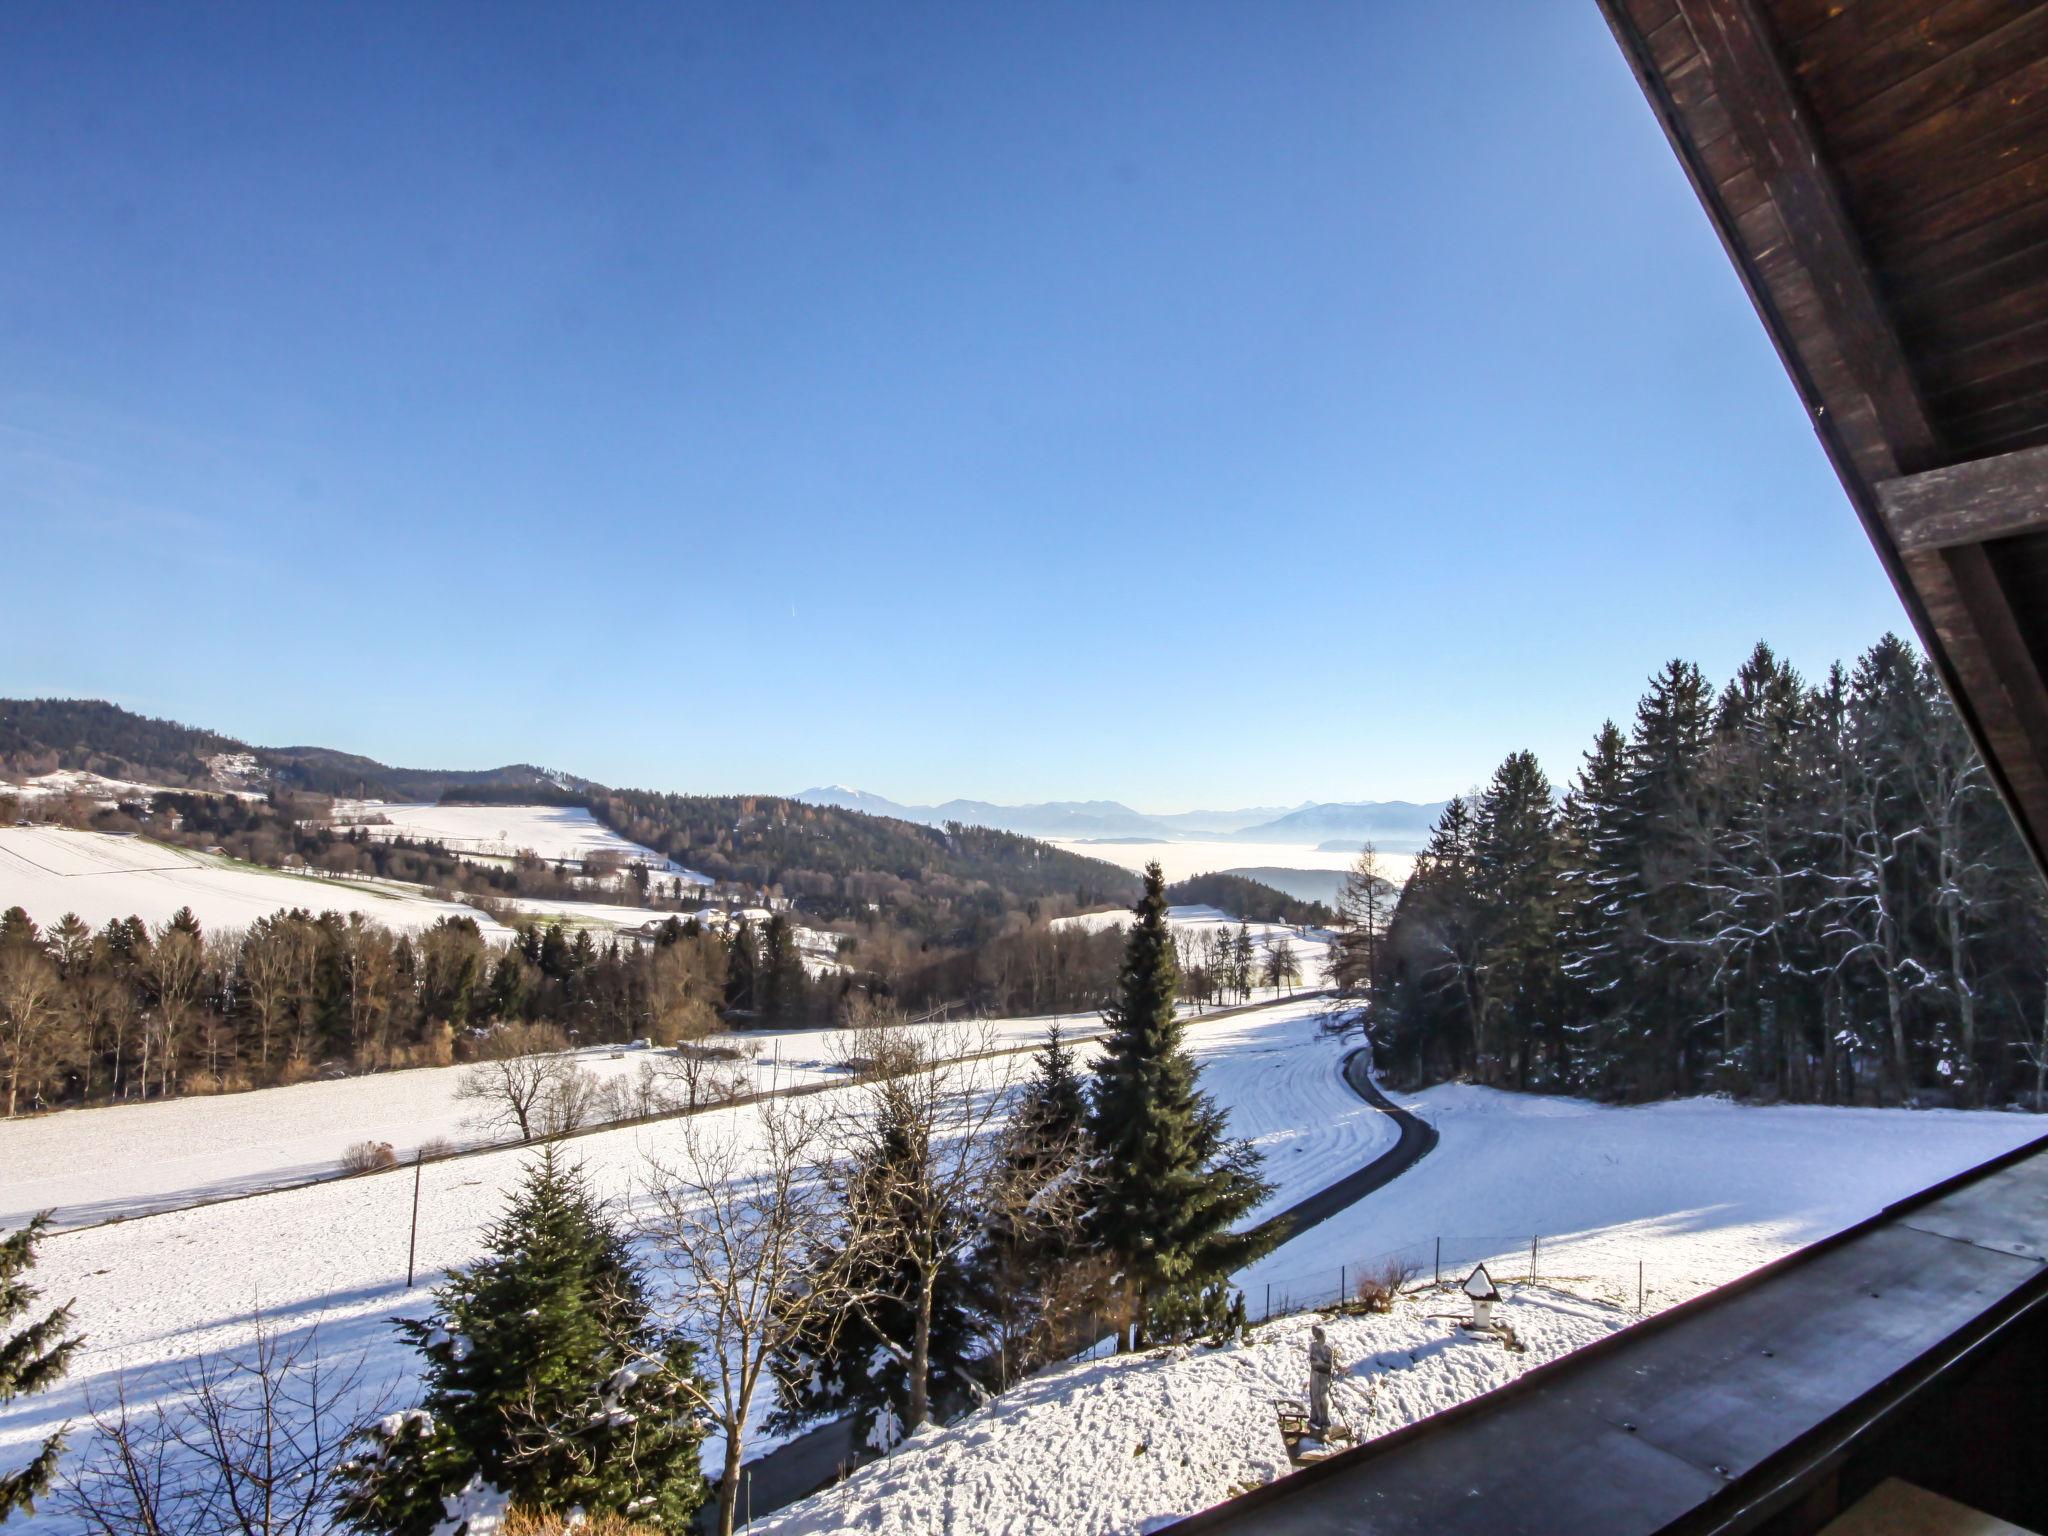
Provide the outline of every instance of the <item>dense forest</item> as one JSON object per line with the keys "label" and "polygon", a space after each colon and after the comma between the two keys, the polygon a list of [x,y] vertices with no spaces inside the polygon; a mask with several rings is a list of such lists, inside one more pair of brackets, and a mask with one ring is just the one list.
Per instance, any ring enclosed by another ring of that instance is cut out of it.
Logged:
{"label": "dense forest", "polygon": [[[449,918],[414,936],[332,912],[280,911],[243,931],[209,932],[186,910],[154,929],[133,918],[94,930],[70,915],[42,930],[17,906],[0,915],[0,1113],[63,1103],[215,1092],[300,1080],[333,1063],[357,1070],[448,1064],[475,1046],[489,1025],[545,1025],[565,1044],[689,1038],[716,1028],[728,985],[728,942],[673,919],[650,944],[595,943],[587,930],[528,926],[508,945],[492,946],[469,918]],[[801,970],[781,924],[765,979],[758,958],[746,999],[751,1006],[785,996],[791,1013],[810,1006],[808,994],[786,980]]]}
{"label": "dense forest", "polygon": [[529,801],[549,792],[579,795],[595,785],[525,763],[484,770],[397,769],[365,757],[320,747],[260,748],[211,731],[141,715],[100,700],[0,699],[0,772],[27,776],[69,769],[178,788],[234,787],[220,784],[211,765],[216,756],[246,757],[263,785],[304,793],[429,801],[451,791],[477,793],[497,788],[516,789]]}
{"label": "dense forest", "polygon": [[1243,921],[1326,928],[1335,921],[1336,914],[1322,902],[1299,899],[1264,883],[1243,876],[1217,872],[1199,875],[1170,884],[1165,894],[1172,905],[1209,905]]}
{"label": "dense forest", "polygon": [[2039,1105],[2048,1062],[2048,898],[1958,717],[1929,666],[1906,643],[1891,636],[1811,685],[1761,644],[1717,696],[1697,666],[1673,660],[1652,679],[1628,730],[1603,725],[1562,803],[1532,754],[1510,755],[1484,789],[1449,802],[1383,935],[1373,935],[1371,1024],[1387,1068],[1417,1081],[1464,1075],[1478,1082],[1631,1100],[1716,1090],[1764,1100]]}
{"label": "dense forest", "polygon": [[825,919],[880,917],[925,938],[970,945],[993,935],[1012,912],[1079,911],[1135,901],[1140,882],[1128,872],[1021,835],[954,823],[938,828],[770,796],[694,796],[638,791],[605,791],[589,797],[591,812],[619,834],[717,879],[791,901],[798,910]]}
{"label": "dense forest", "polygon": [[846,946],[852,965],[807,968],[795,924],[783,912],[710,930],[694,918],[667,918],[649,939],[594,939],[588,928],[523,923],[509,944],[487,940],[470,918],[446,918],[415,936],[334,912],[279,911],[242,930],[207,931],[188,909],[154,928],[133,917],[94,930],[73,915],[43,927],[17,906],[0,915],[0,1115],[69,1104],[226,1092],[298,1081],[319,1073],[445,1065],[483,1048],[508,1025],[545,1028],[554,1044],[692,1040],[727,1028],[848,1024],[890,1009],[908,1016],[1093,1012],[1113,997],[1123,934],[1024,922],[970,950],[925,952],[912,945]]}

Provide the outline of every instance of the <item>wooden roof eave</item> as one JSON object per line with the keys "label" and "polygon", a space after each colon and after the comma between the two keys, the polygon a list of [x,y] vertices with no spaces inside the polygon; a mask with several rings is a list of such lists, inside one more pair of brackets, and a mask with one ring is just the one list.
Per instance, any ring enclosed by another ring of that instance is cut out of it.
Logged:
{"label": "wooden roof eave", "polygon": [[[1756,0],[1598,0],[1605,17],[1733,264],[1920,639],[1961,714],[2038,865],[2048,872],[2048,690],[1984,545],[1987,538],[2048,527],[2048,455],[2032,449],[1982,462],[1974,480],[1958,479],[1928,411],[1803,95]],[[1942,541],[1916,536],[1906,523],[1916,515],[1968,522],[1972,499],[2000,478],[2004,522]]]}

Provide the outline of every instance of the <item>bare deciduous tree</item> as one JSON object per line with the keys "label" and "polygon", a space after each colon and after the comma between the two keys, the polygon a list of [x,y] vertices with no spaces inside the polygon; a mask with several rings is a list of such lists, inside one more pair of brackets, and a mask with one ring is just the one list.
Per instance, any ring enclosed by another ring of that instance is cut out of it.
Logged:
{"label": "bare deciduous tree", "polygon": [[388,1391],[368,1391],[361,1357],[335,1362],[320,1353],[317,1330],[287,1340],[259,1323],[254,1340],[240,1352],[199,1358],[182,1371],[177,1392],[146,1408],[131,1403],[118,1380],[113,1402],[92,1407],[93,1441],[60,1490],[55,1509],[98,1536],[318,1536],[330,1527],[329,1509],[349,1443],[386,1406]]}
{"label": "bare deciduous tree", "polygon": [[[910,1294],[883,1298],[908,1306],[914,1321],[910,1341],[890,1340],[878,1326],[877,1335],[908,1373],[906,1431],[913,1431],[930,1416],[930,1342],[935,1300],[946,1267],[977,1222],[1004,1173],[1001,1139],[996,1132],[1006,1112],[1012,1077],[1011,1058],[994,1055],[993,1035],[985,1026],[882,1024],[859,1032],[859,1072],[833,1130],[840,1157],[861,1172],[847,1181],[847,1223],[857,1248],[865,1244],[904,1265],[910,1277]],[[857,1289],[850,1302],[861,1307],[865,1301]]]}
{"label": "bare deciduous tree", "polygon": [[7,1079],[6,1114],[11,1117],[17,1112],[20,1088],[25,1076],[32,1079],[38,1070],[57,1021],[58,971],[39,947],[25,944],[0,944],[0,1061],[4,1061]]}
{"label": "bare deciduous tree", "polygon": [[685,1120],[679,1157],[649,1161],[649,1213],[643,1225],[674,1306],[699,1338],[713,1387],[704,1408],[724,1434],[723,1475],[719,1485],[719,1533],[731,1536],[737,1506],[744,1430],[766,1367],[800,1340],[830,1342],[848,1306],[844,1266],[811,1264],[838,1222],[824,1174],[829,1155],[822,1116],[805,1102],[766,1100],[749,1128],[720,1117]]}
{"label": "bare deciduous tree", "polygon": [[480,1058],[463,1072],[456,1089],[457,1099],[481,1105],[468,1122],[482,1130],[515,1133],[521,1142],[532,1140],[545,1129],[544,1111],[566,1060],[559,1054],[567,1044],[558,1031],[541,1025],[509,1024],[490,1032],[479,1048]]}

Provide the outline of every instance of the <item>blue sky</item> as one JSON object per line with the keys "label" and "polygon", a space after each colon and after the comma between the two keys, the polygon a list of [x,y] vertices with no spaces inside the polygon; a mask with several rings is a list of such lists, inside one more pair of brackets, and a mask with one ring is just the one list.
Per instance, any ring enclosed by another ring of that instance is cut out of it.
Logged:
{"label": "blue sky", "polygon": [[1593,4],[1161,4],[136,6],[16,3],[0,18],[0,550],[0,692],[102,696],[269,744],[319,742],[421,767],[536,760],[623,785],[779,792],[836,779],[906,799],[1116,797],[1150,808],[1445,795],[1529,746],[1561,780],[1605,715],[1626,716],[1648,672],[1681,653],[1723,678],[1759,636],[1813,672],[1904,620],[1737,282]]}

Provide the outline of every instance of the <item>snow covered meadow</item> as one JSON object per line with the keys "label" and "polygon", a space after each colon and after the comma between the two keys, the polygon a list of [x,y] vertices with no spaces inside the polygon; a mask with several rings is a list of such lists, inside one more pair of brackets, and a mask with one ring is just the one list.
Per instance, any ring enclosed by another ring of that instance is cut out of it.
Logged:
{"label": "snow covered meadow", "polygon": [[[1377,1433],[1498,1384],[1520,1370],[1626,1325],[1634,1313],[1634,1263],[1646,1263],[1652,1309],[1741,1273],[2036,1134],[2037,1120],[1995,1113],[1752,1108],[1704,1099],[1626,1109],[1447,1085],[1402,1100],[1440,1129],[1438,1148],[1392,1183],[1238,1275],[1258,1318],[1269,1281],[1277,1300],[1321,1302],[1364,1261],[1397,1249],[1426,1258],[1441,1234],[1447,1263],[1501,1253],[1500,1280],[1519,1283],[1528,1232],[1544,1234],[1542,1286],[1511,1285],[1503,1313],[1530,1348],[1522,1355],[1455,1333],[1432,1295],[1332,1328],[1349,1370],[1338,1404],[1361,1434]],[[35,1277],[53,1299],[73,1298],[87,1345],[68,1382],[0,1412],[0,1464],[122,1383],[142,1401],[169,1390],[182,1361],[247,1343],[256,1313],[290,1335],[317,1327],[322,1351],[364,1354],[371,1377],[409,1392],[415,1361],[387,1320],[428,1308],[428,1288],[446,1268],[471,1262],[528,1154],[514,1147],[426,1165],[421,1182],[417,1289],[405,1290],[411,1170],[333,1180],[51,1234]],[[1133,1531],[1285,1470],[1270,1399],[1300,1394],[1303,1317],[1259,1327],[1253,1344],[1075,1363],[1043,1375],[945,1430],[929,1430],[836,1489],[783,1511],[766,1530],[900,1530],[959,1529]],[[371,1135],[405,1149],[461,1126],[452,1070],[426,1070],[122,1109],[78,1111],[0,1125],[0,1203],[13,1214],[53,1203],[74,1220],[203,1192],[230,1193],[287,1180]],[[1338,1071],[1348,1043],[1322,1033],[1324,1002],[1300,999],[1189,1021],[1188,1040],[1235,1131],[1258,1144],[1276,1189],[1256,1217],[1274,1214],[1376,1156],[1396,1139],[1392,1122],[1351,1093]],[[675,1154],[679,1127],[669,1121],[586,1135],[568,1144],[596,1185],[628,1215],[643,1201],[647,1158]],[[782,1084],[828,1081],[837,1058],[824,1035],[746,1037]],[[759,1111],[746,1106],[708,1112],[732,1136],[750,1139]],[[1045,1021],[1016,1019],[997,1026],[1003,1043],[1029,1044]],[[596,1071],[634,1070],[640,1052],[589,1057]],[[774,1445],[756,1426],[751,1454]]]}
{"label": "snow covered meadow", "polygon": [[641,864],[663,879],[680,878],[689,884],[710,884],[709,878],[680,866],[657,852],[622,837],[579,806],[422,804],[340,799],[333,808],[335,826],[357,830],[377,840],[401,838],[438,843],[455,855],[474,859],[505,860],[527,852],[551,863],[578,863],[597,856]]}
{"label": "snow covered meadow", "polygon": [[450,915],[474,918],[488,936],[505,937],[508,931],[474,907],[430,896],[416,886],[356,877],[336,878],[264,868],[139,837],[39,825],[0,828],[0,909],[19,905],[45,927],[71,911],[94,927],[134,915],[155,926],[187,906],[206,928],[244,928],[259,918],[287,908],[351,910],[396,931],[417,932]]}
{"label": "snow covered meadow", "polygon": [[[1213,1348],[1201,1345],[1074,1363],[1042,1373],[949,1429],[927,1429],[839,1485],[753,1523],[762,1536],[819,1536],[847,1531],[912,1536],[943,1530],[1010,1536],[1056,1531],[1065,1536],[1109,1536],[1146,1531],[1292,1471],[1278,1427],[1276,1399],[1303,1399],[1311,1315],[1297,1315],[1255,1329],[1252,1341]],[[1383,1434],[1475,1396],[1627,1325],[1628,1313],[1562,1290],[1508,1287],[1494,1316],[1514,1329],[1523,1352],[1464,1332],[1454,1319],[1465,1310],[1436,1295],[1405,1297],[1390,1314],[1323,1319],[1341,1367],[1332,1395],[1333,1414],[1361,1439]]]}
{"label": "snow covered meadow", "polygon": [[[260,918],[288,908],[353,912],[397,932],[419,932],[450,916],[469,918],[493,943],[509,941],[513,929],[476,905],[435,896],[421,886],[369,876],[273,869],[132,835],[37,825],[0,828],[0,910],[19,905],[45,929],[69,912],[95,927],[134,915],[155,927],[188,907],[207,930],[243,929]],[[670,915],[642,906],[595,900],[520,897],[517,915],[602,930],[636,930]],[[794,933],[812,974],[834,967],[835,934],[798,927]],[[729,920],[725,909],[712,907],[694,914],[714,928]],[[663,878],[703,879],[662,861]],[[742,913],[758,926],[771,915],[757,907]]]}

